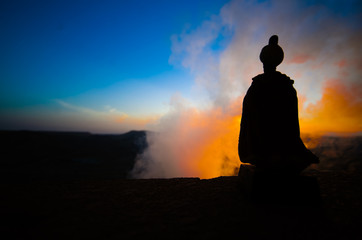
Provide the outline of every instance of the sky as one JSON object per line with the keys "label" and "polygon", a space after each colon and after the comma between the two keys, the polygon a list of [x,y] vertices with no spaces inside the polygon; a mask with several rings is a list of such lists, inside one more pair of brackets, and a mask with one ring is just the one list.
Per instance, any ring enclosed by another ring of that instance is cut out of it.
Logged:
{"label": "sky", "polygon": [[[3,120],[0,127],[4,129],[14,129],[83,130],[93,132],[122,132],[136,128],[143,128],[145,122],[158,118],[167,111],[170,97],[176,92],[181,92],[187,96],[191,88],[192,78],[188,72],[169,63],[171,52],[171,36],[188,27],[196,26],[204,19],[219,11],[226,1],[140,1],[27,1],[0,1],[0,28],[2,35],[0,39],[0,112]],[[102,125],[110,125],[112,127],[102,127]],[[122,123],[125,118],[130,119]]]}
{"label": "sky", "polygon": [[[251,78],[262,72],[262,66],[258,58],[261,48],[266,45],[270,36],[277,33],[286,57],[278,69],[294,79],[299,99],[301,130],[307,132],[361,134],[361,103],[361,1],[259,1],[255,0],[177,1],[95,1],[88,0],[56,1],[6,0],[0,2],[0,130],[35,130],[86,131],[96,133],[118,133],[143,129],[176,133],[189,121],[183,117],[198,115],[196,126],[203,126],[211,118],[203,118],[214,111],[223,116],[240,116],[242,99],[251,83]],[[178,121],[182,123],[176,131],[166,127]]]}

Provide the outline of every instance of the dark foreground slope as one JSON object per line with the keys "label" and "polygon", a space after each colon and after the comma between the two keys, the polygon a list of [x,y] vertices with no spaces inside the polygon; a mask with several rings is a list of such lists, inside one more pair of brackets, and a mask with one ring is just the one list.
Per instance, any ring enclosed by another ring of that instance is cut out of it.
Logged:
{"label": "dark foreground slope", "polygon": [[307,175],[316,177],[320,187],[321,206],[305,206],[270,204],[266,202],[257,204],[250,201],[239,191],[237,177],[222,177],[206,180],[194,178],[133,180],[119,179],[56,181],[37,180],[26,182],[1,182],[0,214],[1,218],[0,232],[1,236],[9,236],[9,239],[217,239],[336,239],[361,239],[361,202],[362,198],[360,188],[362,181],[361,174],[337,172],[316,172],[308,172]]}

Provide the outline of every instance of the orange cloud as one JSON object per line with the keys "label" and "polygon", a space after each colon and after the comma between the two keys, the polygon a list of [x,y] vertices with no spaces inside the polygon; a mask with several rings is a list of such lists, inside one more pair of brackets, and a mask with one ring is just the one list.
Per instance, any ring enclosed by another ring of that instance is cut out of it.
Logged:
{"label": "orange cloud", "polygon": [[336,61],[336,65],[340,68],[342,68],[346,66],[347,62],[345,59],[343,59],[341,60],[337,62]]}
{"label": "orange cloud", "polygon": [[[147,134],[147,140],[150,146],[136,164],[134,171],[134,176],[146,178],[151,177],[193,177],[210,178],[222,175],[233,175],[240,164],[238,156],[237,146],[240,122],[241,106],[241,99],[238,99],[225,110],[220,107],[216,107],[206,110],[201,110],[194,108],[184,108],[171,113],[160,120],[161,130],[154,134]],[[142,172],[146,167],[147,171]]]}
{"label": "orange cloud", "polygon": [[324,134],[329,133],[346,134],[362,132],[362,83],[358,82],[347,85],[339,79],[330,79],[325,84],[322,97],[317,103],[308,105],[304,108],[301,109],[300,120],[301,131],[305,133]]}
{"label": "orange cloud", "polygon": [[298,55],[294,56],[290,61],[287,62],[290,63],[301,64],[306,62],[312,59],[313,59],[313,57],[309,55],[303,54]]}

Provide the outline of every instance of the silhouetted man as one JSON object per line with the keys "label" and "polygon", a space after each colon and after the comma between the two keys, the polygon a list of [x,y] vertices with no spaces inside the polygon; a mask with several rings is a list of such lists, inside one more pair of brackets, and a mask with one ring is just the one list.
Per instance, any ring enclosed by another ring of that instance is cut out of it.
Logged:
{"label": "silhouetted man", "polygon": [[244,163],[249,163],[256,166],[256,168],[263,171],[290,174],[297,174],[307,167],[312,163],[318,163],[318,158],[305,147],[300,137],[298,114],[298,104],[297,93],[293,86],[294,81],[287,76],[281,73],[276,71],[276,67],[283,61],[284,55],[282,48],[278,44],[278,36],[274,35],[269,40],[269,44],[263,48],[260,54],[260,59],[263,64],[264,69],[264,73],[253,78],[252,84],[248,90],[243,102],[243,108],[239,139],[239,146],[238,146],[240,161]]}

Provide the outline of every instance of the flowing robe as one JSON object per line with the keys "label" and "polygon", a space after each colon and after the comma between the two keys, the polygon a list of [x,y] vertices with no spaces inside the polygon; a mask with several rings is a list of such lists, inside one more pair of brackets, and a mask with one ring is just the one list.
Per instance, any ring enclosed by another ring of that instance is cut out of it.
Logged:
{"label": "flowing robe", "polygon": [[278,72],[267,73],[261,74],[253,78],[253,81],[244,98],[243,105],[238,148],[241,162],[248,163],[261,167],[270,168],[291,168],[302,170],[310,164],[318,162],[318,158],[307,149],[300,138],[300,134],[298,114],[298,104],[297,93],[293,86],[294,81],[287,76]]}

